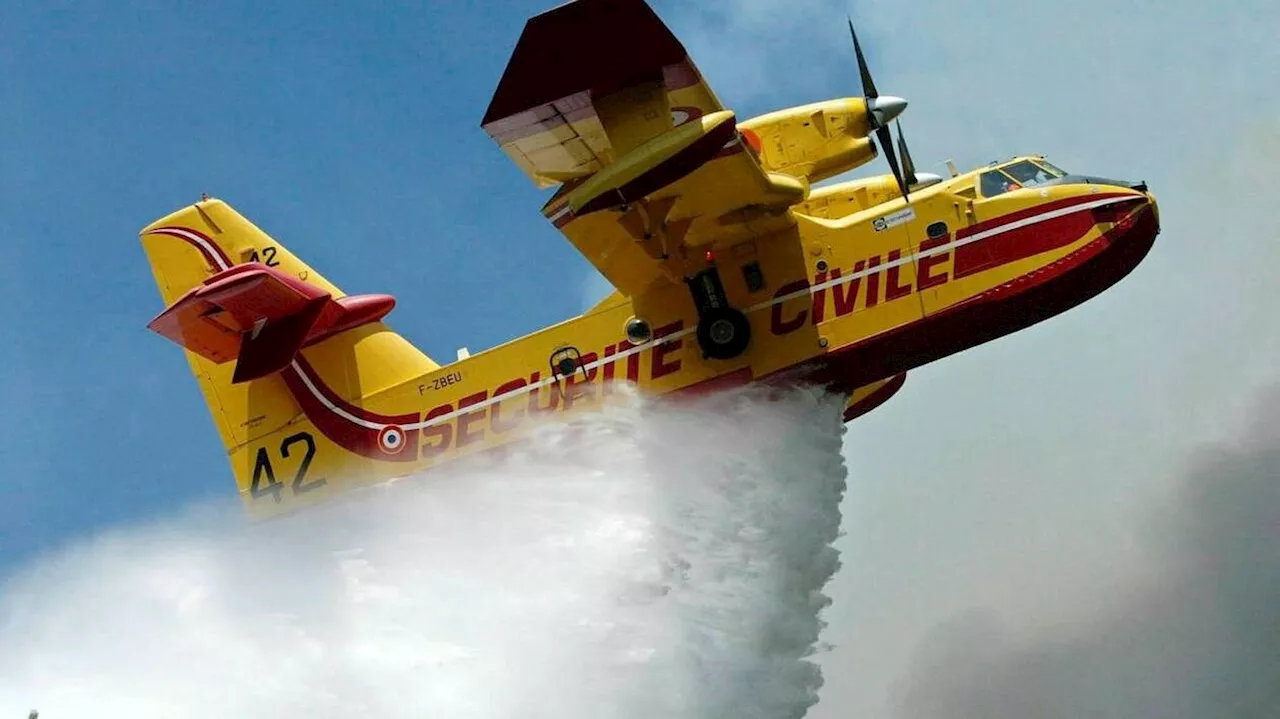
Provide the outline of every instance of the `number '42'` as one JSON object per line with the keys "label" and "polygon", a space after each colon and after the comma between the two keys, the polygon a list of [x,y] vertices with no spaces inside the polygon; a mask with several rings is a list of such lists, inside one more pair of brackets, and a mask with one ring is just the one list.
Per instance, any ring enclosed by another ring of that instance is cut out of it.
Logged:
{"label": "number '42'", "polygon": [[[289,458],[292,452],[303,451],[303,456],[290,485],[293,495],[299,495],[320,488],[326,484],[327,480],[322,478],[308,481],[308,472],[316,450],[314,438],[308,432],[302,432],[283,438],[279,448],[279,455],[284,458]],[[282,501],[281,493],[284,485],[277,480],[266,446],[258,449],[255,461],[250,489],[251,496],[257,500],[269,495],[277,504]]]}
{"label": "number '42'", "polygon": [[261,257],[256,249],[250,254],[249,262],[261,262],[270,267],[274,267],[279,266],[279,262],[276,258],[277,248],[273,246],[265,246],[262,251]]}

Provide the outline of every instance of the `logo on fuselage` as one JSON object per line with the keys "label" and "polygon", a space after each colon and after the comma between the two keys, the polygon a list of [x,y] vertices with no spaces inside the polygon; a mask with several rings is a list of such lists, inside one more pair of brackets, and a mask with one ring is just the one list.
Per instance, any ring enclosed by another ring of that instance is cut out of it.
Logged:
{"label": "logo on fuselage", "polygon": [[[490,437],[511,432],[529,418],[569,410],[615,391],[614,383],[621,379],[633,384],[639,383],[642,370],[647,364],[649,379],[659,379],[679,371],[683,365],[678,354],[683,347],[686,330],[682,319],[654,330],[654,340],[636,346],[625,340],[607,345],[598,353],[594,351],[580,353],[580,365],[572,372],[559,376],[546,376],[540,371],[512,378],[489,390],[483,390],[450,402],[442,403],[425,412],[421,423],[422,459],[432,459],[452,449],[459,449],[482,442]],[[649,355],[647,363],[642,354],[647,351]]]}
{"label": "logo on fuselage", "polygon": [[[770,332],[775,335],[789,334],[808,324],[821,324],[831,317],[836,318],[848,315],[860,308],[867,309],[907,297],[915,292],[939,286],[951,280],[949,264],[952,254],[950,250],[934,251],[950,242],[949,235],[922,242],[919,254],[902,258],[902,250],[892,250],[883,258],[879,255],[855,261],[850,269],[833,267],[815,274],[812,280],[798,280],[784,285],[777,290],[771,307]],[[807,294],[811,296],[811,303],[798,309],[794,304],[788,309],[788,300],[799,298]]]}
{"label": "logo on fuselage", "polygon": [[884,216],[874,219],[872,225],[876,232],[882,231],[897,226],[915,219],[915,215],[914,208],[910,207],[906,208]]}

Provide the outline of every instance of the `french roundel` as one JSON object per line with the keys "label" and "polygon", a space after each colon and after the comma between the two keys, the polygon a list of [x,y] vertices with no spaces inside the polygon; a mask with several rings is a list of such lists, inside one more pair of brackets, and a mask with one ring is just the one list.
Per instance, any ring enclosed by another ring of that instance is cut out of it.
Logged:
{"label": "french roundel", "polygon": [[383,452],[390,454],[397,454],[402,450],[405,444],[405,435],[403,431],[400,427],[393,425],[388,425],[381,430],[378,437],[379,445]]}

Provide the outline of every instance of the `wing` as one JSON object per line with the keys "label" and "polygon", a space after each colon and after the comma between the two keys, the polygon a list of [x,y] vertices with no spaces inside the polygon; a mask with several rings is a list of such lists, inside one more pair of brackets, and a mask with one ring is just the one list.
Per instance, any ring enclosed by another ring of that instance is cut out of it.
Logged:
{"label": "wing", "polygon": [[791,225],[790,206],[807,198],[808,182],[791,175],[766,171],[758,158],[759,140],[749,132],[739,132],[735,114],[722,106],[674,35],[643,0],[577,0],[528,20],[481,125],[532,181],[543,187],[562,186],[542,211],[623,295],[637,294],[659,281],[679,281],[692,272],[706,251]]}

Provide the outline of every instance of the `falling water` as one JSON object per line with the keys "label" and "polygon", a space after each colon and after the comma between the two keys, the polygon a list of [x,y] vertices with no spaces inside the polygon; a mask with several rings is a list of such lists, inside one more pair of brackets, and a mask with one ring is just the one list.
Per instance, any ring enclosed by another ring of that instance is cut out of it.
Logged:
{"label": "falling water", "polygon": [[823,588],[839,563],[834,548],[845,477],[840,400],[808,389],[768,394],[751,390],[680,405],[628,401],[569,424],[549,425],[511,455],[450,466],[281,521],[252,524],[225,508],[197,507],[175,517],[109,532],[41,558],[0,583],[0,718],[25,716],[35,706],[43,719],[137,717],[586,717],[799,718],[816,700]]}

